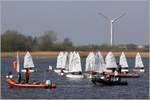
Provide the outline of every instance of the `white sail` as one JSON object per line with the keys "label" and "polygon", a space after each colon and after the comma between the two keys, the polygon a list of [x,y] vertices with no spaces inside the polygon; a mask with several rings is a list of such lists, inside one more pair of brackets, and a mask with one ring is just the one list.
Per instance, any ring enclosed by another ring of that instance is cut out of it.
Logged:
{"label": "white sail", "polygon": [[95,56],[93,52],[90,52],[86,59],[86,67],[85,71],[94,71],[95,65]]}
{"label": "white sail", "polygon": [[60,52],[58,56],[57,57],[57,61],[56,68],[62,68],[63,56],[64,58],[63,53],[64,52]]}
{"label": "white sail", "polygon": [[102,73],[104,71],[104,67],[105,65],[103,57],[99,51],[95,56],[95,67],[94,71],[97,72]]}
{"label": "white sail", "polygon": [[35,67],[33,63],[32,57],[28,51],[24,57],[24,68],[31,68]]}
{"label": "white sail", "polygon": [[128,72],[128,65],[126,57],[123,51],[120,57],[119,64],[120,64],[122,68],[122,72]]}
{"label": "white sail", "polygon": [[69,66],[69,53],[67,52],[65,52],[65,70],[67,70],[68,72]]}
{"label": "white sail", "polygon": [[20,66],[19,55],[17,51],[17,66],[16,71],[19,72],[20,72]]}
{"label": "white sail", "polygon": [[136,55],[135,62],[135,68],[144,68],[144,67],[141,56],[140,57],[139,51]]}
{"label": "white sail", "polygon": [[69,72],[78,72],[82,71],[81,67],[81,63],[79,53],[73,52],[74,53],[70,53],[69,66]]}
{"label": "white sail", "polygon": [[105,59],[106,63],[105,69],[106,67],[106,69],[109,68],[117,68],[116,60],[112,52],[109,52],[106,57]]}
{"label": "white sail", "polygon": [[69,64],[68,71],[71,72],[73,71],[73,66],[72,68],[73,64],[73,53],[71,51],[69,54]]}

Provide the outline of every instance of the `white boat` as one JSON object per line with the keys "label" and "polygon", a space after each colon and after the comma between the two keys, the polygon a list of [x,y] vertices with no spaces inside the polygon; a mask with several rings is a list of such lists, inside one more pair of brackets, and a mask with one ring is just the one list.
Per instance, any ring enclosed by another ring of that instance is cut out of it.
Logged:
{"label": "white boat", "polygon": [[106,57],[105,60],[106,63],[105,68],[105,72],[112,72],[112,69],[116,69],[117,67],[116,60],[112,52],[109,52]]}
{"label": "white boat", "polygon": [[35,72],[37,71],[32,68],[35,68],[32,58],[32,57],[28,51],[24,57],[24,69],[21,70],[21,72],[26,72],[26,68],[29,68],[30,73],[31,72]]}
{"label": "white boat", "polygon": [[62,52],[60,52],[57,57],[57,61],[56,68],[54,71],[54,72],[59,73],[60,73],[62,68],[63,68],[63,64],[62,66],[64,58],[64,53]]}
{"label": "white boat", "polygon": [[128,67],[128,65],[126,57],[123,51],[120,57],[119,64],[120,64],[122,69],[121,68],[121,72],[129,72]]}
{"label": "white boat", "polygon": [[105,71],[105,64],[104,59],[100,52],[101,51],[97,52],[97,54],[95,56],[95,66],[94,71],[98,73],[101,73]]}
{"label": "white boat", "polygon": [[85,71],[86,72],[90,72],[94,71],[95,65],[95,56],[93,52],[90,52],[86,59],[86,63],[85,68],[86,66]]}
{"label": "white boat", "polygon": [[66,53],[60,52],[57,58],[57,65],[55,70],[53,71],[59,74],[61,73],[61,71],[62,69],[64,73],[65,73],[69,72],[67,70],[68,62],[67,64],[68,60],[67,56],[68,58],[68,54],[69,53],[65,52]]}
{"label": "white boat", "polygon": [[[82,73],[79,72],[82,72],[81,65],[80,57],[78,51],[77,53],[75,52],[71,53],[70,52],[69,66],[69,70],[68,68],[69,73],[66,74],[66,77],[71,78],[83,78],[83,77]],[[80,73],[80,74],[79,75],[79,73]]]}
{"label": "white boat", "polygon": [[134,71],[144,72],[145,70],[144,69],[144,65],[142,61],[142,59],[139,52],[136,54],[135,61],[135,67]]}

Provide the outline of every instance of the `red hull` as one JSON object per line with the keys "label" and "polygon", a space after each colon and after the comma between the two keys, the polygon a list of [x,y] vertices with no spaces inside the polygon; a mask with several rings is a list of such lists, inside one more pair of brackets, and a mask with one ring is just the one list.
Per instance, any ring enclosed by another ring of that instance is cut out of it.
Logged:
{"label": "red hull", "polygon": [[51,85],[43,84],[45,83],[35,84],[28,84],[24,83],[26,84],[18,83],[14,80],[12,79],[7,79],[6,81],[9,87],[23,88],[40,88],[49,89],[56,88],[56,84],[54,83],[52,83]]}

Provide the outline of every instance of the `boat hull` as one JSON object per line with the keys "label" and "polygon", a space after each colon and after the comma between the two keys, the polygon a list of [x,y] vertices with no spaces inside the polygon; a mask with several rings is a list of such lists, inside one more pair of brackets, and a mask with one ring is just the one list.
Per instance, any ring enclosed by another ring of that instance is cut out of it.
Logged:
{"label": "boat hull", "polygon": [[112,86],[115,85],[127,85],[129,84],[125,81],[120,81],[122,82],[118,81],[110,81],[98,78],[92,78],[91,82],[92,81],[96,86],[98,82],[98,84],[99,84]]}
{"label": "boat hull", "polygon": [[84,76],[83,75],[79,75],[67,74],[66,77],[71,78],[83,78]]}
{"label": "boat hull", "polygon": [[108,75],[113,76],[115,75],[116,77],[129,78],[136,78],[140,77],[140,74],[136,73],[118,73],[118,75],[113,74],[115,73],[109,72],[105,72],[104,75]]}
{"label": "boat hull", "polygon": [[[29,72],[36,72],[36,70],[30,69]],[[27,70],[23,69],[20,71],[25,73],[26,71]]]}
{"label": "boat hull", "polygon": [[26,84],[18,83],[16,83],[18,82],[12,79],[7,79],[6,82],[9,87],[14,88],[12,87],[19,88],[40,88],[49,89],[56,88],[56,84],[55,83],[51,83],[50,85],[44,83],[36,84],[28,84],[24,83]]}

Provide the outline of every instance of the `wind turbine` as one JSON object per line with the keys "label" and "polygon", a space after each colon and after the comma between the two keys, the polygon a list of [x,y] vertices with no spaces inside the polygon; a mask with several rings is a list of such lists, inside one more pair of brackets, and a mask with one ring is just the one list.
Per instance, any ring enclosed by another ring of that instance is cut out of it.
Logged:
{"label": "wind turbine", "polygon": [[110,45],[112,46],[114,41],[113,38],[114,36],[113,31],[114,33],[113,28],[113,24],[118,21],[121,17],[122,17],[127,13],[124,13],[118,17],[111,19],[107,17],[103,14],[101,13],[97,13],[102,16],[107,20],[110,22],[110,32],[111,36],[110,41]]}

